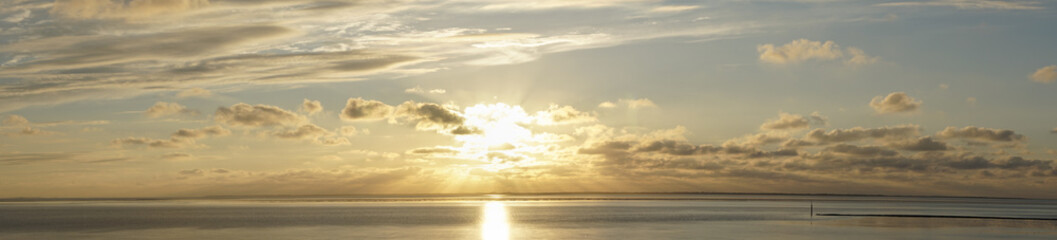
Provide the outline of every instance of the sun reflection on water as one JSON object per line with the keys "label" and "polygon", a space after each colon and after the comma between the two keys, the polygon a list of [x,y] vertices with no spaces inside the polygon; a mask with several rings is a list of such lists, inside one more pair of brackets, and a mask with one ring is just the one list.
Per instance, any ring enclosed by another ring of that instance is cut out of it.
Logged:
{"label": "sun reflection on water", "polygon": [[508,240],[510,233],[510,224],[508,220],[508,216],[505,204],[501,202],[494,201],[492,202],[487,202],[483,207],[483,213],[481,225],[481,235],[483,240]]}

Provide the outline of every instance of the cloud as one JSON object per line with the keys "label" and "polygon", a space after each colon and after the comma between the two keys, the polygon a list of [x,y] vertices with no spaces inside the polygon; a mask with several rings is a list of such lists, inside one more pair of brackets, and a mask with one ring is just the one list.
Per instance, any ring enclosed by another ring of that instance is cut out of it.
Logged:
{"label": "cloud", "polygon": [[214,114],[214,120],[219,123],[235,126],[257,127],[264,126],[293,125],[307,121],[303,116],[290,112],[275,106],[265,105],[251,105],[243,103],[239,103],[228,107],[219,107]]}
{"label": "cloud", "polygon": [[582,112],[570,106],[560,106],[555,104],[551,104],[546,111],[538,111],[535,115],[535,123],[542,125],[553,125],[576,124],[587,123],[594,122],[598,120],[594,113]]}
{"label": "cloud", "polygon": [[163,160],[174,161],[182,161],[193,160],[195,157],[191,154],[186,153],[182,153],[176,152],[178,153],[167,153],[162,155],[161,157]]}
{"label": "cloud", "polygon": [[897,141],[889,142],[887,145],[894,148],[902,150],[913,151],[943,151],[951,149],[945,142],[936,141],[931,137],[920,137],[920,138],[911,140]]}
{"label": "cloud", "polygon": [[828,60],[840,58],[843,54],[837,45],[831,41],[821,42],[804,39],[799,39],[782,46],[777,46],[770,44],[760,45],[757,50],[760,54],[760,60],[765,62],[778,64],[793,63],[814,59]]}
{"label": "cloud", "polygon": [[316,100],[314,100],[304,99],[302,104],[299,110],[303,112],[305,112],[311,115],[311,114],[315,114],[320,112],[324,109],[323,108],[320,101]]}
{"label": "cloud", "polygon": [[36,128],[34,128],[27,126],[23,128],[22,129],[22,130],[14,132],[7,132],[3,133],[3,135],[10,136],[31,136],[48,135],[55,134],[55,132],[46,131]]}
{"label": "cloud", "polygon": [[1057,65],[1052,65],[1040,68],[1034,73],[1030,77],[1030,79],[1036,82],[1043,83],[1049,83],[1057,81]]}
{"label": "cloud", "polygon": [[71,125],[96,125],[109,124],[109,121],[68,121],[46,122],[39,122],[35,123],[22,116],[13,114],[5,116],[2,122],[0,120],[0,130],[15,129],[19,129],[19,130],[7,132],[0,132],[0,135],[9,136],[35,136],[56,134],[57,132],[41,130],[40,127],[49,127]]}
{"label": "cloud", "polygon": [[183,90],[176,94],[176,97],[180,98],[197,97],[203,98],[208,97],[212,95],[212,92],[206,89],[200,88],[188,88],[190,89]]}
{"label": "cloud", "polygon": [[957,138],[977,140],[997,142],[1017,142],[1026,140],[1025,136],[1018,134],[1011,130],[998,129],[984,128],[972,126],[968,126],[960,129],[955,127],[948,127],[936,134],[936,136],[943,138]]}
{"label": "cloud", "polygon": [[438,146],[436,147],[428,147],[418,148],[412,149],[407,151],[407,154],[426,155],[452,155],[457,154],[461,151],[451,147]]}
{"label": "cloud", "polygon": [[293,129],[287,128],[285,129],[281,129],[268,133],[269,136],[281,139],[294,140],[306,140],[320,145],[329,146],[350,145],[351,143],[348,139],[316,125],[308,123],[310,124],[305,124]]}
{"label": "cloud", "polygon": [[856,157],[890,157],[899,155],[899,153],[893,150],[882,147],[874,146],[859,146],[844,144],[840,144],[823,149],[822,153],[832,153],[848,155]]}
{"label": "cloud", "polygon": [[[847,50],[843,50],[835,43],[831,41],[822,42],[805,39],[798,39],[781,46],[776,46],[772,44],[764,44],[757,47],[760,61],[773,64],[792,64],[810,60],[832,60],[845,58],[844,62],[849,65],[865,65],[877,62],[879,58],[869,56],[861,49],[849,47]],[[846,53],[851,56],[846,58]]]}
{"label": "cloud", "polygon": [[199,129],[180,129],[176,132],[172,134],[172,137],[185,138],[190,138],[194,139],[201,138],[217,136],[226,136],[231,134],[231,131],[220,126],[212,126]]}
{"label": "cloud", "polygon": [[821,144],[827,144],[858,141],[868,139],[898,139],[916,136],[920,134],[920,127],[916,125],[900,125],[902,126],[875,128],[866,128],[858,127],[847,129],[835,129],[828,132],[822,129],[816,129],[808,132],[805,138]]}
{"label": "cloud", "polygon": [[21,126],[28,125],[31,123],[25,117],[18,115],[8,115],[1,123],[5,126]]}
{"label": "cloud", "polygon": [[339,130],[338,132],[343,136],[354,136],[359,134],[360,132],[356,127],[352,126],[342,126]]}
{"label": "cloud", "polygon": [[[7,22],[14,23],[18,23],[26,19],[28,19],[32,16],[32,12],[28,9],[21,9],[21,11],[7,15],[7,16],[0,20]],[[0,11],[1,14],[4,11]]]}
{"label": "cloud", "polygon": [[133,145],[144,145],[151,148],[182,148],[190,146],[195,143],[193,139],[189,138],[182,138],[160,139],[142,138],[130,137],[128,138],[116,139],[111,142],[116,146]]}
{"label": "cloud", "polygon": [[785,113],[779,113],[779,118],[772,120],[766,122],[760,126],[760,129],[767,130],[780,130],[801,129],[809,127],[809,120],[801,115],[797,115]]}
{"label": "cloud", "polygon": [[326,146],[332,146],[351,145],[351,143],[347,138],[339,136],[326,136],[315,140],[315,144],[316,143]]}
{"label": "cloud", "polygon": [[273,136],[284,139],[315,139],[326,135],[330,133],[329,131],[313,124],[305,124],[293,130],[287,130],[279,131],[272,133],[272,137]]}
{"label": "cloud", "polygon": [[858,48],[850,47],[846,49],[847,53],[851,55],[851,57],[845,60],[844,63],[851,66],[868,65],[878,62],[880,58],[867,55],[864,51]]}
{"label": "cloud", "polygon": [[880,114],[895,113],[901,113],[914,112],[922,105],[922,101],[916,100],[903,92],[894,92],[884,97],[880,96],[874,97],[869,104],[875,111],[875,112]]}
{"label": "cloud", "polygon": [[0,152],[0,165],[18,165],[52,162],[93,163],[101,163],[127,160],[130,158],[124,157],[101,156],[90,152]]}
{"label": "cloud", "polygon": [[478,129],[463,125],[466,120],[458,110],[458,109],[452,106],[444,106],[434,103],[417,103],[412,101],[408,101],[397,106],[393,114],[397,121],[417,123],[415,125],[417,130],[430,130],[447,133],[455,135],[462,135],[475,134],[481,132]]}
{"label": "cloud", "polygon": [[[723,148],[710,145],[694,145],[687,142],[666,139],[640,143],[635,147],[633,151],[638,152],[655,152],[673,155],[691,155],[712,154],[720,152]],[[621,147],[617,149],[628,149],[626,148],[621,148],[627,143],[613,142],[607,147]],[[591,151],[591,149],[587,149],[587,153]]]}
{"label": "cloud", "polygon": [[197,110],[188,109],[184,106],[177,103],[161,102],[157,102],[143,113],[151,118],[172,117],[195,117],[201,115]]}
{"label": "cloud", "polygon": [[828,119],[828,118],[824,116],[820,113],[816,111],[817,112],[812,112],[809,116],[810,119],[817,124],[825,126],[829,124]]}
{"label": "cloud", "polygon": [[339,116],[343,120],[353,121],[360,120],[376,120],[385,118],[390,116],[394,108],[391,106],[376,100],[365,100],[361,98],[350,98]]}
{"label": "cloud", "polygon": [[650,100],[646,98],[642,98],[638,99],[619,99],[616,103],[608,101],[602,103],[597,106],[603,108],[609,108],[626,107],[630,109],[653,108],[658,106]]}
{"label": "cloud", "polygon": [[210,5],[209,0],[133,0],[129,1],[97,0],[56,0],[50,13],[72,19],[110,19],[114,18],[123,19],[134,19],[154,17],[158,15],[181,12],[190,10]]}
{"label": "cloud", "polygon": [[[554,0],[526,3],[498,3],[494,1],[408,2],[396,8],[385,2],[359,1],[301,1],[86,0],[51,3],[43,1],[15,2],[14,10],[32,4],[31,17],[20,22],[18,27],[5,27],[0,48],[0,75],[12,80],[0,83],[0,111],[10,111],[32,106],[61,104],[85,100],[122,99],[160,92],[178,91],[194,87],[207,89],[241,86],[230,90],[242,90],[265,84],[295,84],[356,81],[382,75],[386,78],[421,74],[468,64],[505,64],[532,61],[546,54],[611,46],[641,40],[682,36],[696,38],[734,35],[753,27],[741,22],[683,24],[680,14],[657,14],[658,25],[632,24],[615,15],[574,25],[560,26],[552,31],[512,32],[508,29],[534,29],[521,26],[468,28],[452,21],[425,28],[417,27],[426,12],[451,15],[484,22],[493,20],[491,16],[476,14],[482,11],[569,8],[591,11],[629,10],[636,13],[648,11],[661,4],[651,1],[580,1]],[[445,89],[422,89],[426,93],[439,94]],[[355,10],[357,14],[342,14],[340,10]],[[582,26],[590,26],[594,31],[582,32]],[[14,14],[5,12],[1,18]]]}
{"label": "cloud", "polygon": [[405,93],[416,93],[421,94],[425,93],[434,94],[443,94],[447,92],[447,90],[443,89],[431,89],[427,90],[420,87],[421,86],[415,86],[417,87],[405,89]]}
{"label": "cloud", "polygon": [[657,13],[663,13],[680,12],[697,9],[701,7],[699,6],[687,5],[670,5],[666,6],[662,6],[656,7],[650,10],[650,12]]}
{"label": "cloud", "polygon": [[1039,10],[1044,9],[1038,2],[1028,1],[1016,1],[994,0],[933,0],[929,1],[916,1],[894,2],[876,4],[879,6],[905,7],[926,6],[938,6],[953,7],[961,9],[984,9],[1007,10]]}
{"label": "cloud", "polygon": [[[81,74],[94,73],[107,69],[101,66],[121,67],[129,63],[148,61],[167,61],[208,57],[240,46],[286,35],[291,33],[291,29],[275,26],[227,26],[225,27],[211,27],[171,32],[145,34],[131,37],[125,36],[101,37],[61,37],[38,39],[32,42],[20,42],[0,47],[0,52],[35,52],[42,57],[12,67],[0,72],[21,73],[48,71],[73,70],[79,69]],[[108,69],[111,71],[120,69]]]}

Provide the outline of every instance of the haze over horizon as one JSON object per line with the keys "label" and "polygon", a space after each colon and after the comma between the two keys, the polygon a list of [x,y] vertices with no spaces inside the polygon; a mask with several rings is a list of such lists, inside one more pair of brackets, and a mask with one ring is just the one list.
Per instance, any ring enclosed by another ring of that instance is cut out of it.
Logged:
{"label": "haze over horizon", "polygon": [[1057,42],[1055,1],[1003,0],[726,0],[704,1],[627,0],[547,0],[525,1],[461,0],[346,1],[342,0],[86,0],[80,1],[4,0],[0,10],[0,197],[175,197],[237,195],[443,194],[498,192],[723,192],[921,195],[1057,198]]}

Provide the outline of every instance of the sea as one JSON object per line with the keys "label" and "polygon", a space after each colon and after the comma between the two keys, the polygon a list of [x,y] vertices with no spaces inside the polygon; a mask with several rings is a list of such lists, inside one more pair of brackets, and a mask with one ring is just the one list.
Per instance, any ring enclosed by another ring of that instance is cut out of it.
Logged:
{"label": "sea", "polygon": [[753,194],[563,194],[519,195],[488,194],[482,195],[396,196],[236,197],[178,199],[0,199],[0,239],[486,239],[855,239],[1057,239],[1057,200],[976,198]]}

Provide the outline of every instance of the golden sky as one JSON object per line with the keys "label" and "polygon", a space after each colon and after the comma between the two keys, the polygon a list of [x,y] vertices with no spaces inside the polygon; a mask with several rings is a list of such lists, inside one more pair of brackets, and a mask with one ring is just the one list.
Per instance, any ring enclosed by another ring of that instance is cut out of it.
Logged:
{"label": "golden sky", "polygon": [[172,197],[238,195],[548,192],[735,192],[893,194],[1022,197],[1057,197],[1057,113],[1053,83],[1057,78],[1057,32],[1050,31],[1057,20],[1055,2],[1000,0],[732,0],[698,1],[626,0],[588,1],[550,0],[528,1],[454,0],[449,1],[237,0],[5,0],[0,5],[0,197]]}

